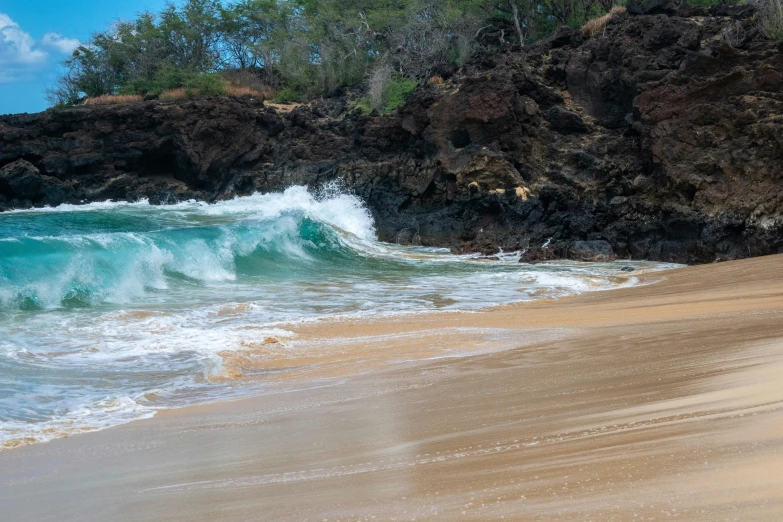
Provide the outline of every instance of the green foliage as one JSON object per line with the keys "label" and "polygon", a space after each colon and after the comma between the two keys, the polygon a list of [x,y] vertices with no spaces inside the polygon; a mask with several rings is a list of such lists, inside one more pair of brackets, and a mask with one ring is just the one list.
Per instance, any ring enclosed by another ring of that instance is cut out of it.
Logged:
{"label": "green foliage", "polygon": [[276,92],[275,99],[271,100],[275,103],[289,103],[298,101],[302,99],[302,95],[292,87],[285,87]]}
{"label": "green foliage", "polygon": [[382,63],[395,73],[386,77],[382,105],[375,89],[373,106],[382,113],[393,109],[416,84],[446,68],[465,66],[477,50],[513,44],[517,46],[548,35],[560,25],[580,26],[588,19],[606,13],[618,0],[222,0],[181,0],[167,5],[161,13],[142,12],[135,20],[118,22],[111,29],[94,35],[88,43],[79,47],[65,63],[65,71],[49,94],[52,104],[74,104],[83,98],[111,94],[155,94],[182,88],[193,93],[218,94],[226,90],[217,74],[227,71],[252,71],[257,81],[276,89],[278,101],[293,101],[364,83]]}
{"label": "green foliage", "polygon": [[372,113],[372,109],[370,101],[368,96],[365,96],[358,100],[355,106],[355,109],[359,110],[362,114],[366,116]]}
{"label": "green foliage", "polygon": [[185,71],[176,68],[169,64],[164,64],[161,68],[149,76],[139,76],[134,78],[115,90],[117,94],[126,95],[136,95],[159,94],[165,91],[183,87],[185,76]]}
{"label": "green foliage", "polygon": [[759,24],[761,30],[766,37],[772,40],[783,41],[783,0],[767,0],[761,10]]}
{"label": "green foliage", "polygon": [[[418,85],[417,81],[401,76],[394,76],[386,82],[383,88],[382,106],[377,110],[381,114],[387,114],[395,110],[406,102],[406,95],[414,91]],[[366,95],[357,102],[355,108],[361,111],[364,115],[368,115],[372,113],[374,108],[370,96]]]}
{"label": "green foliage", "polygon": [[403,77],[398,77],[391,80],[387,87],[386,102],[383,108],[383,113],[387,113],[393,111],[399,106],[404,104],[406,100],[406,95],[414,91],[418,84],[415,80],[408,79]]}
{"label": "green foliage", "polygon": [[224,81],[220,75],[215,73],[209,74],[196,74],[189,77],[183,85],[186,90],[190,93],[197,93],[202,96],[226,95],[226,86]]}
{"label": "green foliage", "polygon": [[116,94],[125,95],[158,95],[166,91],[183,88],[191,95],[198,94],[205,96],[226,94],[226,83],[218,73],[203,73],[179,69],[169,64],[165,64],[151,77],[137,77],[121,87],[116,89]]}

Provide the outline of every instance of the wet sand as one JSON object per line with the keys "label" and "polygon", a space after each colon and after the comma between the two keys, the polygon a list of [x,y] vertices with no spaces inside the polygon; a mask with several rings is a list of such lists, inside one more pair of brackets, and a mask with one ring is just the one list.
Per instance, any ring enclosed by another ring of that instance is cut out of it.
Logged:
{"label": "wet sand", "polygon": [[[783,255],[683,269],[647,276],[657,284],[518,305],[476,314],[438,314],[371,322],[322,323],[303,327],[297,332],[302,339],[338,339],[347,347],[331,363],[322,360],[304,374],[334,385],[161,413],[155,418],[96,433],[0,452],[0,520],[497,520],[780,520],[783,516]],[[372,362],[346,355],[364,349],[373,354]],[[420,356],[440,357],[416,362],[400,362]],[[476,350],[480,355],[458,356]]]}

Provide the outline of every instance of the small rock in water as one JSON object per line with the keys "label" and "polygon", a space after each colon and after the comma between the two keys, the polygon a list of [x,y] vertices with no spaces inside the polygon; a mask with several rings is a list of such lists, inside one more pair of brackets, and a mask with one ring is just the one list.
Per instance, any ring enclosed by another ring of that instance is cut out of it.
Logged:
{"label": "small rock in water", "polygon": [[636,270],[634,267],[629,266],[625,266],[621,268],[621,271],[626,272],[632,272]]}

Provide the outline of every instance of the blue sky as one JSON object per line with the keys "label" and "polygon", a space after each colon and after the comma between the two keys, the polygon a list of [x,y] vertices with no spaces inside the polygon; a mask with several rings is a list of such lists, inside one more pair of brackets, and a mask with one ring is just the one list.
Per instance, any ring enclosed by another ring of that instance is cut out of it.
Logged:
{"label": "blue sky", "polygon": [[0,0],[0,113],[37,112],[48,107],[43,93],[46,86],[53,84],[60,63],[78,43],[87,41],[92,33],[106,29],[116,19],[131,19],[136,13],[146,10],[160,11],[166,0]]}

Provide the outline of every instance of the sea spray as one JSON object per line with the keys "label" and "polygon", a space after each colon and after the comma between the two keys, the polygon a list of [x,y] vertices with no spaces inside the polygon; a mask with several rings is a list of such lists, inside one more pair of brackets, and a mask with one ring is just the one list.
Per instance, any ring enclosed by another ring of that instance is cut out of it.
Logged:
{"label": "sea spray", "polygon": [[341,254],[340,234],[371,242],[375,233],[371,216],[359,200],[346,194],[331,192],[328,197],[316,198],[303,187],[294,187],[281,194],[256,195],[211,205],[193,202],[155,208],[145,202],[72,206],[4,214],[0,224],[0,235],[11,240],[0,241],[0,280],[3,290],[0,296],[0,306],[23,309],[97,305],[104,302],[125,303],[140,299],[147,291],[165,290],[173,278],[204,283],[216,283],[236,280],[238,271],[260,276],[269,265],[312,262],[316,259]]}
{"label": "sea spray", "polygon": [[[285,363],[291,355],[288,341],[291,323],[339,317],[359,317],[453,310],[474,310],[496,305],[632,284],[634,280],[620,271],[621,264],[550,263],[532,266],[519,263],[516,253],[505,253],[494,260],[454,255],[444,249],[405,247],[377,242],[372,216],[359,199],[331,185],[315,195],[303,187],[293,187],[281,193],[241,197],[213,204],[192,201],[156,207],[147,203],[98,203],[0,213],[0,445],[11,446],[114,425],[154,414],[155,410],[264,392],[267,376],[291,370]],[[658,265],[640,263],[638,268],[662,268]],[[242,377],[241,386],[229,379]]]}

